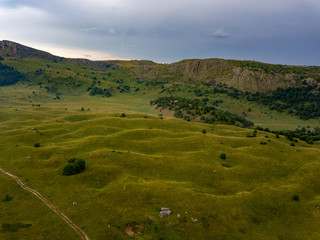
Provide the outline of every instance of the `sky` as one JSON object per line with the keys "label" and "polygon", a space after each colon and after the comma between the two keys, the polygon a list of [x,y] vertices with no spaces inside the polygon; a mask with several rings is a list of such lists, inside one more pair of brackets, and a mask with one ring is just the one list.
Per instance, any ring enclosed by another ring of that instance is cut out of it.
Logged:
{"label": "sky", "polygon": [[94,60],[123,59],[143,59],[166,63],[192,58],[217,58],[247,60],[252,60],[270,63],[293,65],[315,65],[320,66],[320,0],[160,0],[7,0],[0,0],[0,40],[11,40],[35,48],[47,51],[59,56],[86,58]]}

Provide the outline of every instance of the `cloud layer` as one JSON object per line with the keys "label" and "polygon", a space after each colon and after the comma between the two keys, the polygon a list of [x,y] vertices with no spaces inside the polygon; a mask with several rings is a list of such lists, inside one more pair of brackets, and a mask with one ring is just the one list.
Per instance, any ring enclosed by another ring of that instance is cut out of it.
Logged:
{"label": "cloud layer", "polygon": [[[285,64],[320,65],[320,30],[320,0],[271,0],[267,1],[245,0],[201,0],[197,1],[185,0],[78,0],[50,0],[46,1],[36,0],[0,0],[0,39],[6,39],[16,41],[36,47],[42,45],[51,46],[59,46],[63,49],[69,48],[104,53],[108,56],[130,59],[148,59],[161,62],[169,62],[176,61],[186,58],[205,58],[214,57],[238,59],[246,59]],[[50,47],[44,50],[50,51]]]}

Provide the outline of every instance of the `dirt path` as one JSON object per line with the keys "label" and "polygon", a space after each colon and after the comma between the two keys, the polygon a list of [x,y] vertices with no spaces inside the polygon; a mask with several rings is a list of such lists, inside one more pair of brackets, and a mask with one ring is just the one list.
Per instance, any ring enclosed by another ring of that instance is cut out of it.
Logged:
{"label": "dirt path", "polygon": [[53,211],[60,217],[72,228],[80,235],[81,239],[85,240],[89,240],[89,238],[82,229],[81,229],[76,225],[66,216],[50,203],[38,192],[28,187],[16,176],[12,174],[7,172],[0,167],[0,171],[7,175],[11,177],[24,189],[30,192],[40,199],[43,202]]}

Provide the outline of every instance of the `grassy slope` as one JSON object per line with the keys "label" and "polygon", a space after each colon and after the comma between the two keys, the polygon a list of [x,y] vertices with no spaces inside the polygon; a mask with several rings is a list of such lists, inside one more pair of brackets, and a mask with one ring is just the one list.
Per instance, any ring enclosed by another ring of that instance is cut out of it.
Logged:
{"label": "grassy slope", "polygon": [[[171,118],[159,119],[147,102],[149,95],[119,95],[113,98],[64,96],[60,101],[52,100],[50,94],[37,98],[38,94],[27,97],[36,89],[32,86],[23,89],[18,85],[1,88],[0,129],[0,164],[3,168],[16,174],[31,187],[36,189],[66,214],[93,239],[130,239],[125,232],[126,225],[141,227],[134,232],[142,232],[135,239],[222,239],[318,239],[320,235],[318,224],[320,217],[318,190],[320,186],[318,178],[320,144],[310,145],[300,142],[293,148],[285,138],[278,139],[272,134],[258,132],[257,138],[245,138],[251,130],[228,126],[191,123]],[[60,220],[36,199],[22,190],[9,178],[1,176],[0,192],[3,197],[7,192],[14,198],[9,202],[0,202],[1,223],[32,223],[31,227],[22,229],[15,233],[0,233],[0,239],[78,239],[76,235]],[[61,175],[61,169],[67,160],[75,156],[85,158],[88,167],[82,174],[66,177]],[[161,207],[170,207],[173,212],[172,216],[159,219],[157,210]],[[223,152],[227,154],[227,160],[220,160],[219,155]],[[291,199],[295,193],[301,197],[298,202]],[[41,103],[41,107],[31,107],[32,103]],[[42,144],[40,148],[32,147],[35,142]],[[126,112],[127,117],[119,118],[121,112]],[[191,217],[200,220],[193,224]],[[80,111],[82,106],[91,110]],[[223,162],[232,168],[222,167]],[[260,141],[265,141],[268,145],[261,145]],[[75,200],[78,206],[70,206]],[[204,128],[208,134],[201,133]],[[156,221],[149,220],[149,215]],[[37,88],[42,94],[43,89]]]}
{"label": "grassy slope", "polygon": [[[27,75],[31,82],[27,83],[30,87],[28,89],[28,94],[25,94],[25,89],[20,87],[15,88],[10,96],[5,94],[7,98],[18,98],[20,94],[25,95],[22,104],[41,104],[49,101],[55,97],[56,93],[62,93],[62,98],[66,98],[67,102],[73,101],[71,95],[78,101],[77,96],[81,95],[83,101],[108,101],[125,102],[130,100],[133,104],[127,104],[129,108],[134,109],[133,103],[138,105],[142,104],[145,105],[143,112],[151,113],[147,105],[149,101],[159,97],[168,95],[168,91],[162,93],[161,85],[167,90],[171,90],[173,95],[191,98],[196,97],[192,91],[196,89],[212,91],[210,87],[203,85],[188,83],[175,82],[164,83],[159,85],[147,85],[149,80],[138,82],[144,78],[138,79],[132,78],[131,70],[146,66],[157,69],[167,67],[167,65],[161,65],[146,61],[115,61],[118,67],[114,69],[110,68],[104,69],[98,66],[81,64],[67,59],[62,61],[42,60],[34,58],[29,58],[17,60],[16,58],[9,58],[2,62],[14,67]],[[319,120],[310,120],[304,121],[295,116],[270,110],[264,106],[241,99],[233,99],[225,94],[209,94],[199,98],[207,97],[211,100],[222,99],[223,103],[219,104],[219,108],[235,113],[241,116],[245,113],[248,120],[252,121],[257,125],[275,130],[281,130],[286,129],[295,130],[298,126],[311,127],[315,127],[319,126]],[[100,84],[96,83],[95,86],[109,89],[113,94],[113,98],[109,99],[88,98],[86,90],[92,85],[93,81],[100,82]],[[126,94],[120,94],[118,87],[122,88],[125,84],[131,87],[130,92]],[[216,59],[213,59],[237,66],[241,63],[244,64],[247,62]],[[43,91],[46,86],[49,87],[56,86],[57,92],[49,94]],[[178,64],[185,64],[197,62],[199,60],[184,60]],[[303,70],[307,71],[309,68],[297,67],[283,67],[283,68]],[[40,69],[44,70],[42,74],[36,76],[35,72]],[[155,83],[165,77],[165,74],[156,79]],[[271,67],[275,67],[278,65],[262,64]],[[213,61],[209,59],[202,62],[204,63]],[[116,83],[120,80],[124,81],[122,84]],[[18,97],[15,95],[15,91],[19,91]],[[17,104],[20,105],[19,99],[17,99]],[[135,91],[138,87],[140,91]],[[249,107],[252,111],[248,112]],[[254,64],[250,62],[246,64]]]}

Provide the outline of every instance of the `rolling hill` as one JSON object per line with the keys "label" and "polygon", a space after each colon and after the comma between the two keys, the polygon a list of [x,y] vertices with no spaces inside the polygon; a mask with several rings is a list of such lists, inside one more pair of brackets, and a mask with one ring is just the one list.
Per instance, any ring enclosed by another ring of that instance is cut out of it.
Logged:
{"label": "rolling hill", "polygon": [[[319,239],[320,202],[318,173],[320,164],[320,144],[317,138],[320,125],[316,110],[319,99],[319,67],[282,66],[253,62],[215,59],[199,60],[187,60],[170,64],[159,64],[148,61],[103,61],[95,62],[83,59],[67,59],[3,40],[0,44],[0,80],[6,79],[0,89],[0,167],[19,177],[24,184],[37,191],[85,232],[92,239]],[[0,173],[0,239],[80,239],[77,233],[34,196],[21,188],[8,176]],[[69,159],[76,158],[85,159],[86,165],[84,172],[70,176],[63,176],[62,170]],[[314,115],[304,119],[304,113],[298,112],[300,105],[307,106]],[[169,215],[162,216],[160,208],[169,208]],[[289,103],[288,99],[300,99],[299,104]],[[305,139],[301,140],[303,136],[313,139],[312,144]],[[300,136],[296,131],[280,132],[297,128]],[[272,105],[285,107],[272,109]]]}

